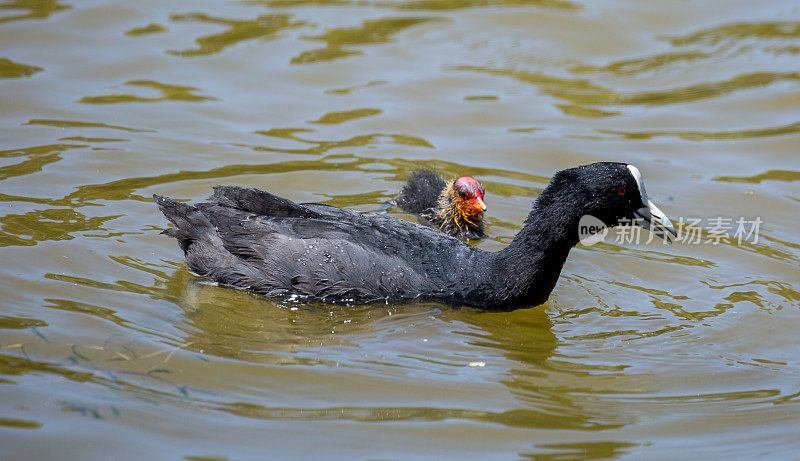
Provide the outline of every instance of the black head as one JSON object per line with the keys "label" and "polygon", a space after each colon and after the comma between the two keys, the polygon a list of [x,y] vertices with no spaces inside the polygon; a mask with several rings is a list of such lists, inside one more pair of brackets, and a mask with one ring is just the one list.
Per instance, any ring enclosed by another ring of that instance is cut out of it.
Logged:
{"label": "black head", "polygon": [[567,206],[581,218],[588,215],[601,221],[607,227],[613,227],[622,224],[635,224],[650,230],[663,238],[668,239],[669,233],[676,237],[676,232],[666,215],[649,200],[641,173],[635,166],[623,163],[609,162],[600,162],[560,171],[555,175],[550,187],[566,192],[563,196]]}

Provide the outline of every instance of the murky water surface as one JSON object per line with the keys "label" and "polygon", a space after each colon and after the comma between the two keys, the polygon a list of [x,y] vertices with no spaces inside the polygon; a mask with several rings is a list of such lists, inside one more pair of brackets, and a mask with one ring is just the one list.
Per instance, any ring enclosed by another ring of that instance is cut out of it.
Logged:
{"label": "murky water surface", "polygon": [[[3,458],[368,459],[499,459],[795,457],[800,450],[800,239],[796,233],[800,199],[800,4],[786,1],[583,2],[570,0],[140,1],[5,0],[0,6],[0,447]],[[298,201],[318,201],[361,210],[381,210],[416,166],[433,165],[446,175],[474,174],[487,188],[489,238],[476,245],[496,251],[518,231],[532,201],[558,169],[601,160],[628,161],[642,169],[651,196],[684,233],[695,232],[697,239],[671,245],[620,242],[625,235],[573,251],[549,303],[502,314],[428,303],[355,307],[277,303],[243,292],[205,285],[188,274],[175,241],[158,234],[167,223],[149,197],[154,193],[199,201],[219,183],[260,187]]]}

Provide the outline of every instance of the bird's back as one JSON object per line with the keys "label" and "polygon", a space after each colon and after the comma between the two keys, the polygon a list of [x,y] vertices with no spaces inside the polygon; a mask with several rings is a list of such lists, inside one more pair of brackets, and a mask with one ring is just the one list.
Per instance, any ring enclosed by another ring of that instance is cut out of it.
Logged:
{"label": "bird's back", "polygon": [[405,299],[429,295],[448,298],[448,291],[457,291],[465,281],[463,273],[479,251],[435,230],[383,214],[352,211],[320,204],[301,204],[258,190],[219,185],[209,200],[194,207],[164,198],[156,198],[162,211],[179,228],[166,231],[180,241],[190,269],[225,285],[252,289],[267,296],[278,297],[295,295],[330,302],[361,303],[382,299]]}

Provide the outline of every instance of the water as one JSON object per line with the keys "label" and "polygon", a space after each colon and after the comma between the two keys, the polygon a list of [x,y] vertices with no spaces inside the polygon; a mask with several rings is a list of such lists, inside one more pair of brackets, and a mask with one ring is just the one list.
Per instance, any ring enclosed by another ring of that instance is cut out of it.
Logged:
{"label": "water", "polygon": [[[731,457],[780,459],[795,456],[799,449],[800,369],[797,212],[800,200],[797,154],[800,126],[800,6],[793,2],[477,1],[353,1],[123,2],[14,0],[0,4],[0,279],[0,451],[4,458],[365,459],[526,459]],[[271,302],[251,294],[202,284],[187,272],[175,242],[157,233],[167,224],[149,197],[154,193],[199,201],[218,183],[260,187],[298,201],[317,201],[363,210],[381,210],[414,167],[433,164],[446,175],[475,175],[486,187],[488,239],[477,244],[492,251],[503,247],[520,227],[533,199],[559,169],[600,160],[628,161],[642,169],[650,197],[686,232],[702,228],[705,241],[717,223],[733,236],[736,219],[761,220],[757,242],[651,244],[608,242],[573,250],[549,303],[501,314],[429,303],[349,307]]]}

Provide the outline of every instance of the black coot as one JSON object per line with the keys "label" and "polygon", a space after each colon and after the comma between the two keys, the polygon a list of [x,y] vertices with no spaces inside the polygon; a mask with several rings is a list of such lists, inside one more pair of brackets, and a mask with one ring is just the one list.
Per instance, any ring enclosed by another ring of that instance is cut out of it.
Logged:
{"label": "black coot", "polygon": [[447,183],[436,171],[428,169],[421,169],[413,172],[411,176],[393,202],[397,206],[405,211],[419,215],[445,233],[462,240],[480,239],[485,237],[483,230],[483,215],[486,209],[484,201],[484,187],[474,178],[465,175]]}
{"label": "black coot", "polygon": [[320,204],[298,204],[262,191],[229,186],[218,186],[208,201],[193,206],[164,197],[154,196],[162,212],[176,226],[163,232],[177,239],[191,270],[226,286],[248,289],[272,297],[291,297],[337,303],[363,303],[381,300],[436,299],[455,303],[492,308],[504,308],[541,304],[548,299],[570,250],[579,240],[578,224],[582,216],[591,215],[613,227],[622,219],[635,220],[665,238],[676,233],[667,217],[648,199],[639,169],[623,163],[595,163],[558,172],[537,199],[523,227],[507,247],[497,252],[483,251],[433,229],[383,214],[347,210]]}

